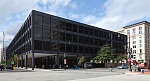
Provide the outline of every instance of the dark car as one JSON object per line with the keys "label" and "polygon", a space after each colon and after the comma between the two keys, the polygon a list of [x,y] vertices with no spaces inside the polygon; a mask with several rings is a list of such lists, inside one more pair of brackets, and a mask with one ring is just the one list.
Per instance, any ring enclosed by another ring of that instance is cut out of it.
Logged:
{"label": "dark car", "polygon": [[1,72],[3,69],[5,69],[3,65],[0,65]]}
{"label": "dark car", "polygon": [[126,64],[122,64],[117,67],[119,69],[128,69],[128,66]]}

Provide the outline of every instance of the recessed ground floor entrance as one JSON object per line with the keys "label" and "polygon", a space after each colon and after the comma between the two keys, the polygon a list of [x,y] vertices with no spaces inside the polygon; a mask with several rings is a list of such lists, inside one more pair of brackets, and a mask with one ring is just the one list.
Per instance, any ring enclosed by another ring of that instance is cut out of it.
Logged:
{"label": "recessed ground floor entrance", "polygon": [[[17,64],[21,67],[24,67],[29,68],[27,67],[32,67],[32,63],[34,63],[34,68],[42,68],[46,69],[61,68],[65,68],[67,64],[67,68],[76,68],[74,67],[79,64],[77,63],[81,60],[79,59],[83,56],[75,55],[70,55],[64,56],[64,54],[47,54],[39,53],[35,53],[34,56],[34,62],[32,62],[33,58],[32,60],[32,54],[31,54],[20,56],[19,64]],[[92,58],[91,56],[85,56],[87,62],[89,62]]]}

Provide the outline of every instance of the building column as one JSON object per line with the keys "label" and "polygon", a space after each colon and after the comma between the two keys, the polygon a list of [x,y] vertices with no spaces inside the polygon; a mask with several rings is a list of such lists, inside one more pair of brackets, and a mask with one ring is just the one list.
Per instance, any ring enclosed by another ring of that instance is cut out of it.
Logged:
{"label": "building column", "polygon": [[79,55],[77,55],[77,67],[78,65],[79,59]]}
{"label": "building column", "polygon": [[34,70],[34,53],[32,51],[32,70]]}
{"label": "building column", "polygon": [[59,68],[59,54],[57,54],[57,68]]}
{"label": "building column", "polygon": [[48,56],[48,61],[47,59],[48,63],[47,61],[48,65],[48,70],[50,67],[49,59],[50,61],[49,57],[51,56]]}
{"label": "building column", "polygon": [[28,55],[26,55],[26,69],[28,69]]}
{"label": "building column", "polygon": [[23,56],[21,56],[21,68],[23,68]]}

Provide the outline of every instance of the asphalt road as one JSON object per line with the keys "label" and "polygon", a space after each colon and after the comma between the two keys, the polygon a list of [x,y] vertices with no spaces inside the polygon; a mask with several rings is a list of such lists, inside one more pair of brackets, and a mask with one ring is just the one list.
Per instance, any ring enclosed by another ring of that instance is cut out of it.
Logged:
{"label": "asphalt road", "polygon": [[[85,81],[90,80],[88,81],[93,81],[94,78],[96,80],[94,81],[98,81],[100,79],[98,78],[112,77],[125,75],[124,73],[128,72],[128,70],[126,69],[113,69],[113,72],[109,72],[109,69],[107,68],[99,68],[95,69],[77,69],[79,70],[70,69],[66,70],[62,69],[50,69],[46,70],[36,69],[35,71],[31,71],[27,70],[28,71],[21,69],[20,73],[19,71],[17,72],[5,72],[1,73],[0,71],[0,81],[79,81],[77,80]],[[112,81],[111,79],[110,81]]]}

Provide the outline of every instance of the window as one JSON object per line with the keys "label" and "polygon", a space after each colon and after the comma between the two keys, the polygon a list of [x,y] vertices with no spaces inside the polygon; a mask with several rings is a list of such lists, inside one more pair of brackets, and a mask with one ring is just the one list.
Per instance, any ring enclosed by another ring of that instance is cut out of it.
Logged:
{"label": "window", "polygon": [[43,45],[43,50],[48,51],[50,51],[50,42],[45,42],[44,40]]}
{"label": "window", "polygon": [[127,35],[130,35],[130,30],[127,30]]}
{"label": "window", "polygon": [[134,55],[133,58],[136,59],[136,55]]}
{"label": "window", "polygon": [[50,26],[50,18],[48,17],[43,17],[43,26]]}
{"label": "window", "polygon": [[142,40],[140,40],[140,43],[142,43]]}
{"label": "window", "polygon": [[66,41],[71,42],[72,42],[72,34],[70,34],[66,33]]}
{"label": "window", "polygon": [[44,29],[43,30],[43,38],[49,38],[50,34],[50,30]]}
{"label": "window", "polygon": [[140,49],[140,53],[142,53],[142,49]]}
{"label": "window", "polygon": [[72,45],[68,44],[66,44],[66,51],[68,52],[72,52]]}
{"label": "window", "polygon": [[86,34],[90,33],[89,32],[89,28],[87,27],[85,27],[84,32]]}
{"label": "window", "polygon": [[78,42],[77,39],[77,35],[73,35],[73,42]]}
{"label": "window", "polygon": [[133,48],[136,48],[136,45],[133,45]]}
{"label": "window", "polygon": [[61,21],[60,22],[59,26],[61,30],[62,29],[65,30],[65,22]]}
{"label": "window", "polygon": [[136,34],[136,30],[137,29],[133,28],[133,34]]}
{"label": "window", "polygon": [[42,50],[42,41],[35,40],[34,42],[34,46],[35,50]]}
{"label": "window", "polygon": [[34,15],[34,24],[38,25],[42,25],[42,16],[36,15]]}
{"label": "window", "polygon": [[133,50],[133,53],[136,53],[136,50]]}
{"label": "window", "polygon": [[34,37],[41,38],[42,38],[42,29],[40,28],[34,28]]}
{"label": "window", "polygon": [[52,28],[58,28],[59,23],[58,20],[57,20],[53,18],[51,18],[51,24]]}
{"label": "window", "polygon": [[139,58],[142,59],[142,54],[139,54]]}
{"label": "window", "polygon": [[51,39],[57,39],[58,37],[58,32],[56,31],[51,31]]}
{"label": "window", "polygon": [[89,40],[88,37],[85,37],[85,44],[89,44]]}
{"label": "window", "polygon": [[60,46],[60,50],[61,52],[65,52],[65,44],[61,43],[58,45]]}
{"label": "window", "polygon": [[60,36],[60,40],[65,41],[65,33],[62,33],[61,31]]}
{"label": "window", "polygon": [[83,36],[79,36],[79,43],[84,43],[84,37]]}
{"label": "window", "polygon": [[142,38],[141,34],[139,37],[140,38]]}
{"label": "window", "polygon": [[136,41],[133,41],[133,44],[136,44]]}
{"label": "window", "polygon": [[142,27],[139,27],[139,34],[142,34]]}
{"label": "window", "polygon": [[133,36],[133,39],[136,39],[136,36]]}
{"label": "window", "polygon": [[78,52],[77,49],[78,48],[77,45],[73,45],[73,52],[76,53]]}
{"label": "window", "polygon": [[51,50],[53,51],[57,51],[58,47],[58,44],[54,42],[52,42],[51,45]]}
{"label": "window", "polygon": [[66,30],[68,31],[72,31],[72,24],[70,23],[66,23]]}
{"label": "window", "polygon": [[142,47],[142,44],[140,44],[140,47]]}
{"label": "window", "polygon": [[73,24],[73,32],[77,32],[77,25]]}
{"label": "window", "polygon": [[79,33],[83,33],[83,26],[79,26]]}
{"label": "window", "polygon": [[84,47],[83,46],[79,46],[79,53],[83,53],[84,51]]}

